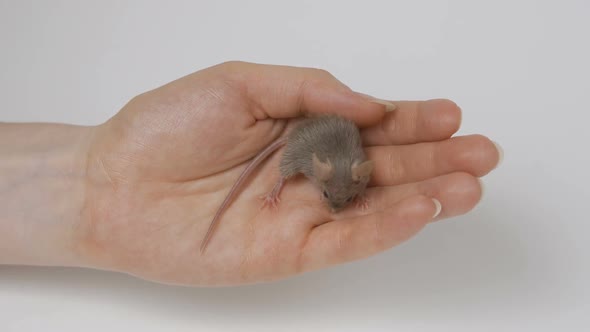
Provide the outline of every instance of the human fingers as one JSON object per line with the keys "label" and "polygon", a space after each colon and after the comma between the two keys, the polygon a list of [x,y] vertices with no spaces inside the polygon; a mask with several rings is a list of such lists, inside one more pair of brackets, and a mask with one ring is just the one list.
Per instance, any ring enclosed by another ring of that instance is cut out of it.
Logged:
{"label": "human fingers", "polygon": [[396,109],[389,113],[377,124],[367,128],[362,131],[363,143],[368,146],[379,145],[390,145],[409,144],[423,142],[439,141],[451,137],[459,128],[461,121],[461,110],[454,102],[444,99],[435,99],[424,101],[395,101]]}
{"label": "human fingers", "polygon": [[367,126],[377,123],[383,116],[387,108],[382,104],[383,102],[353,91],[327,71],[322,69],[259,64],[242,62],[231,62],[222,64],[222,68],[235,83],[245,91],[252,105],[251,109],[255,118],[259,120],[270,118],[280,119],[296,117],[308,113],[336,113],[354,121],[360,126]]}
{"label": "human fingers", "polygon": [[444,141],[395,146],[382,146],[370,147],[366,149],[368,158],[375,162],[375,168],[372,175],[371,185],[378,186],[388,186],[414,182],[454,172],[466,172],[478,177],[487,174],[497,166],[501,157],[501,151],[498,145],[485,136],[479,135],[469,135],[448,139]]}
{"label": "human fingers", "polygon": [[323,224],[312,230],[306,243],[302,250],[300,261],[300,267],[301,271],[311,270],[364,258],[400,244],[414,235],[428,223],[439,210],[440,204],[427,196],[417,195],[398,202],[386,209],[369,214],[356,216],[349,218]]}
{"label": "human fingers", "polygon": [[335,220],[350,218],[354,216],[359,216],[389,209],[393,205],[405,199],[419,195],[436,198],[442,205],[442,210],[437,219],[448,218],[464,214],[472,210],[480,200],[482,195],[482,188],[481,181],[476,177],[470,174],[463,172],[455,172],[453,173],[418,182],[401,185],[369,188],[366,193],[370,203],[365,210],[352,208],[344,210],[343,212],[335,216]]}

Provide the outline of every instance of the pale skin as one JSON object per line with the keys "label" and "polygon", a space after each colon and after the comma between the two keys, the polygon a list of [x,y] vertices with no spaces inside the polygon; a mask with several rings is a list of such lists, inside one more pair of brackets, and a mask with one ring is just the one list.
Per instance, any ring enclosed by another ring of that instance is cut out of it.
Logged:
{"label": "pale skin", "polygon": [[[229,62],[202,70],[134,98],[113,117],[103,124],[87,127],[57,124],[0,124],[0,264],[67,266],[88,267],[122,272],[158,282],[199,286],[224,286],[272,281],[309,271],[363,258],[385,251],[410,238],[431,222],[467,213],[479,202],[482,190],[478,178],[492,171],[498,164],[501,154],[492,140],[480,135],[451,137],[460,127],[461,111],[455,103],[441,99],[425,101],[392,101],[398,108],[386,113],[383,105],[351,90],[327,72],[316,69]],[[320,198],[322,194],[303,178],[291,179],[283,188],[278,209],[260,209],[260,196],[271,190],[278,178],[279,153],[273,154],[253,176],[224,214],[205,252],[200,254],[199,246],[211,219],[235,180],[251,158],[274,140],[287,132],[294,120],[305,113],[338,113],[355,121],[361,128],[367,156],[376,163],[366,194],[370,203],[365,210],[352,206],[334,215]],[[433,198],[441,202],[442,210],[434,219],[437,208]]]}

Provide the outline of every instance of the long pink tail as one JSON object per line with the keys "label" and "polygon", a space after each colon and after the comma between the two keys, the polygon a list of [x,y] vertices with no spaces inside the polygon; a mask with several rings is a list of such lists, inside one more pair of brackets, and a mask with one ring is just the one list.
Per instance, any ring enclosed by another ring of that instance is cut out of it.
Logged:
{"label": "long pink tail", "polygon": [[284,137],[279,138],[257,155],[244,170],[230,190],[228,194],[213,218],[199,248],[202,254],[205,250],[207,245],[210,240],[222,214],[226,209],[229,204],[235,197],[239,188],[243,184],[244,180],[248,178],[254,169],[271,154],[287,143],[287,136]]}

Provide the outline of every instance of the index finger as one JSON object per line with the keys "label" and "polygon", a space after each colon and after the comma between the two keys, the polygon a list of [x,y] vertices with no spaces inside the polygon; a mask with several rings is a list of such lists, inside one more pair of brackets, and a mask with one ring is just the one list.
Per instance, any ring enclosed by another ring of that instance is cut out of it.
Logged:
{"label": "index finger", "polygon": [[414,144],[413,143],[438,141],[450,138],[459,129],[461,122],[461,109],[452,101],[445,99],[434,99],[423,101],[395,101],[397,108],[392,112],[387,114],[380,123],[365,129],[362,133],[364,144],[368,146],[383,145]]}
{"label": "index finger", "polygon": [[223,65],[247,93],[247,98],[253,103],[252,112],[258,121],[269,117],[279,119],[296,117],[309,113],[315,114],[328,113],[335,113],[354,121],[361,127],[369,126],[377,123],[383,116],[386,110],[385,106],[368,97],[353,91],[328,72],[322,69],[260,64],[241,62],[230,62]]}

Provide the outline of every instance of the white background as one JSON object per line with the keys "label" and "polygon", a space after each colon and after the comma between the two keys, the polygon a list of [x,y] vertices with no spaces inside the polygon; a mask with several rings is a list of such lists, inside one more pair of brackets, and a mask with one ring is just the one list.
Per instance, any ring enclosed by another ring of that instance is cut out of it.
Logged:
{"label": "white background", "polygon": [[410,241],[378,257],[269,284],[225,289],[198,289],[164,286],[117,274],[88,270],[52,268],[0,267],[0,331],[299,331],[303,330],[364,331],[579,331],[590,327],[590,257],[589,184],[590,2],[586,1],[218,1],[0,1],[0,121],[45,121],[95,125],[111,117],[130,97],[207,66],[233,59],[268,63],[325,67],[354,89],[388,99],[422,99],[445,97],[455,100],[464,110],[462,133],[484,133],[500,143],[505,149],[504,165],[485,178],[485,195],[479,207],[468,215],[432,225]]}

